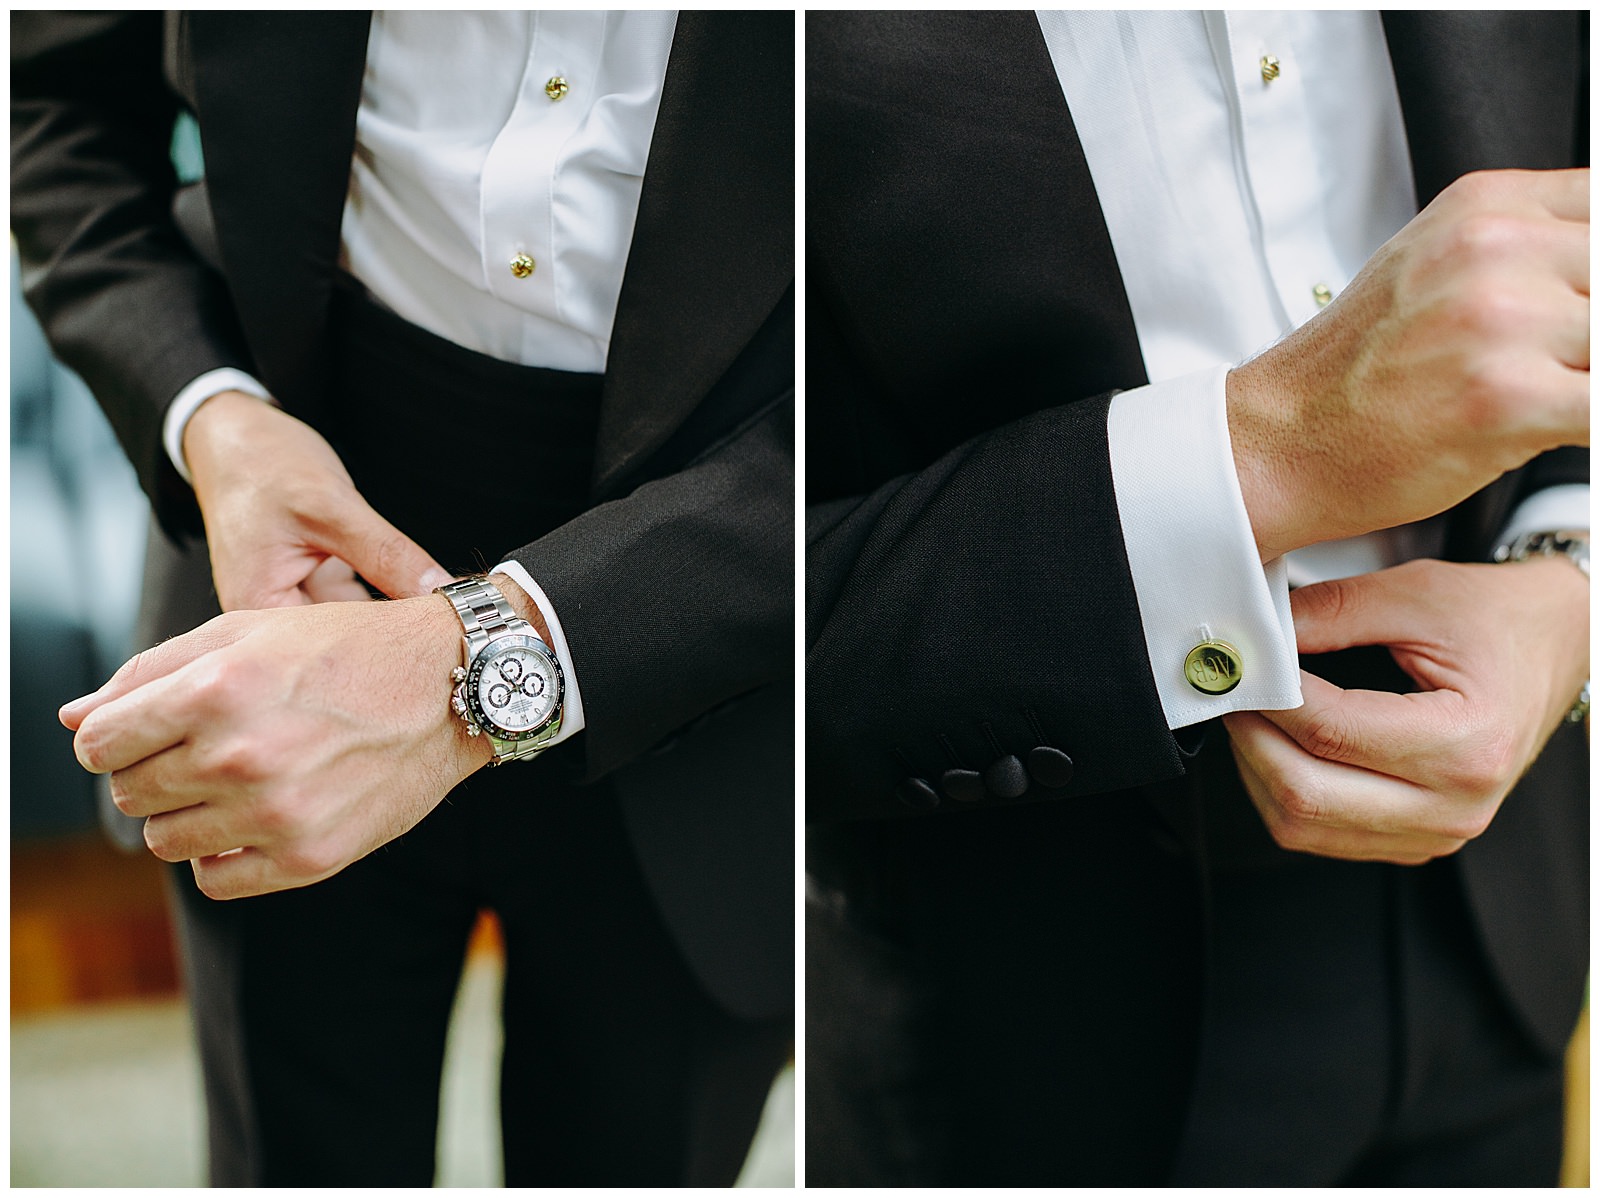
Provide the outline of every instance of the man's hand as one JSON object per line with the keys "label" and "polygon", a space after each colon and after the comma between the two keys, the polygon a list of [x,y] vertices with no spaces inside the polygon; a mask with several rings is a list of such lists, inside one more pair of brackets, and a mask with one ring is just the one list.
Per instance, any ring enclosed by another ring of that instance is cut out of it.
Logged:
{"label": "man's hand", "polygon": [[1375,255],[1336,301],[1290,336],[1229,374],[1227,386],[1228,420],[1241,487],[1263,562],[1304,545],[1346,537],[1433,516],[1550,447],[1589,442],[1589,171],[1497,171],[1468,175],[1450,186]]}
{"label": "man's hand", "polygon": [[77,758],[91,772],[111,774],[112,799],[125,814],[146,818],[145,839],[156,856],[171,862],[191,860],[200,890],[214,898],[231,898],[313,884],[415,826],[462,779],[490,760],[486,737],[469,738],[450,708],[450,671],[461,659],[461,625],[449,603],[437,595],[397,602],[332,604],[226,614],[131,659],[102,689],[62,708],[61,721],[74,732]]}
{"label": "man's hand", "polygon": [[184,449],[205,523],[217,595],[224,611],[301,605],[336,600],[364,600],[370,597],[356,574],[394,599],[426,594],[451,578],[426,552],[375,512],[357,491],[336,453],[315,430],[271,405],[240,392],[224,392],[204,402],[184,430]]}
{"label": "man's hand", "polygon": [[1376,573],[1302,588],[1291,595],[1299,649],[1316,654],[1357,645],[1387,645],[1400,665],[1424,690],[1406,695],[1341,689],[1303,671],[1305,704],[1297,710],[1225,715],[1236,761],[1251,797],[1276,842],[1284,848],[1332,857],[1414,864],[1454,852],[1489,826],[1502,801],[1569,710],[1585,678],[1588,659],[1588,584],[1580,572],[1564,559],[1538,558],[1527,562],[1492,566],[1416,561]]}

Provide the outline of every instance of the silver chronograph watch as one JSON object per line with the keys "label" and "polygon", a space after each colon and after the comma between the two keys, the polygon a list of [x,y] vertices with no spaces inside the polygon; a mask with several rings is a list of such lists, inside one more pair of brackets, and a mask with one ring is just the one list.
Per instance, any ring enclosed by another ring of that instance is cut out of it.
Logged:
{"label": "silver chronograph watch", "polygon": [[533,626],[516,614],[497,587],[485,579],[472,578],[451,583],[436,589],[452,603],[464,629],[465,665],[453,668],[451,676],[456,685],[451,702],[454,712],[466,722],[469,736],[486,735],[493,748],[495,765],[536,756],[560,733],[565,684],[562,669],[550,647],[539,636]]}

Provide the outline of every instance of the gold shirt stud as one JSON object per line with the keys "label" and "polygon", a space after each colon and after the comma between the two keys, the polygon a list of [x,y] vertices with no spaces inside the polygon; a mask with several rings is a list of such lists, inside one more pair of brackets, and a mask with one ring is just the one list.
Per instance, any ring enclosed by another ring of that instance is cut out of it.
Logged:
{"label": "gold shirt stud", "polygon": [[1281,69],[1279,59],[1271,55],[1263,55],[1260,60],[1260,68],[1262,77],[1265,82],[1269,83],[1278,78],[1281,73]]}
{"label": "gold shirt stud", "polygon": [[550,78],[545,85],[544,90],[548,98],[553,102],[562,100],[569,91],[569,86],[565,77],[558,75]]}
{"label": "gold shirt stud", "polygon": [[519,253],[510,262],[511,273],[517,278],[521,279],[530,276],[535,270],[535,260],[530,256],[524,253]]}

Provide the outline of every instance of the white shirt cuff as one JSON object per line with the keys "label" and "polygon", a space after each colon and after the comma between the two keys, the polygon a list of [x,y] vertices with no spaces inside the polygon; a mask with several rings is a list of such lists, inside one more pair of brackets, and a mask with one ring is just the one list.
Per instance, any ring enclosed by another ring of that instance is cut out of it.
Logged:
{"label": "white shirt cuff", "polygon": [[551,647],[562,669],[565,687],[561,728],[557,736],[550,741],[551,745],[559,743],[582,731],[585,726],[584,710],[576,672],[562,627],[553,605],[540,587],[522,565],[512,559],[496,565],[489,574],[502,573],[508,576],[524,590],[541,612],[553,642]]}
{"label": "white shirt cuff", "polygon": [[1586,484],[1565,484],[1544,489],[1533,494],[1516,508],[1501,535],[1499,544],[1509,544],[1524,533],[1590,530],[1591,526],[1590,487]]}
{"label": "white shirt cuff", "polygon": [[[1176,729],[1236,711],[1290,709],[1301,705],[1298,656],[1288,598],[1287,566],[1282,558],[1262,567],[1237,477],[1226,419],[1225,382],[1229,367],[1212,368],[1118,394],[1111,402],[1108,418],[1110,460],[1117,505],[1152,672],[1169,728]],[[1185,677],[1184,664],[1194,646],[1214,638],[1234,646],[1242,660],[1241,682],[1229,693],[1213,696],[1195,689]]]}
{"label": "white shirt cuff", "polygon": [[270,403],[275,402],[268,391],[251,375],[233,368],[220,368],[201,375],[185,386],[168,406],[163,423],[163,443],[169,458],[184,481],[193,484],[182,447],[183,434],[190,419],[205,401],[225,391],[234,390],[255,396]]}

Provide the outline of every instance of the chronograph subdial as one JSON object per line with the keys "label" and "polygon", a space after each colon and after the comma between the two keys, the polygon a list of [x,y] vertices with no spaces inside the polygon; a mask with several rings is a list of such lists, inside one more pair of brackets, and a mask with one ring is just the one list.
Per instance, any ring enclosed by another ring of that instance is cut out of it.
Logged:
{"label": "chronograph subdial", "polygon": [[473,658],[463,690],[466,703],[486,731],[504,740],[520,740],[538,735],[552,726],[559,727],[560,707],[564,687],[559,664],[542,641],[529,635],[511,634],[498,638],[489,650]]}

